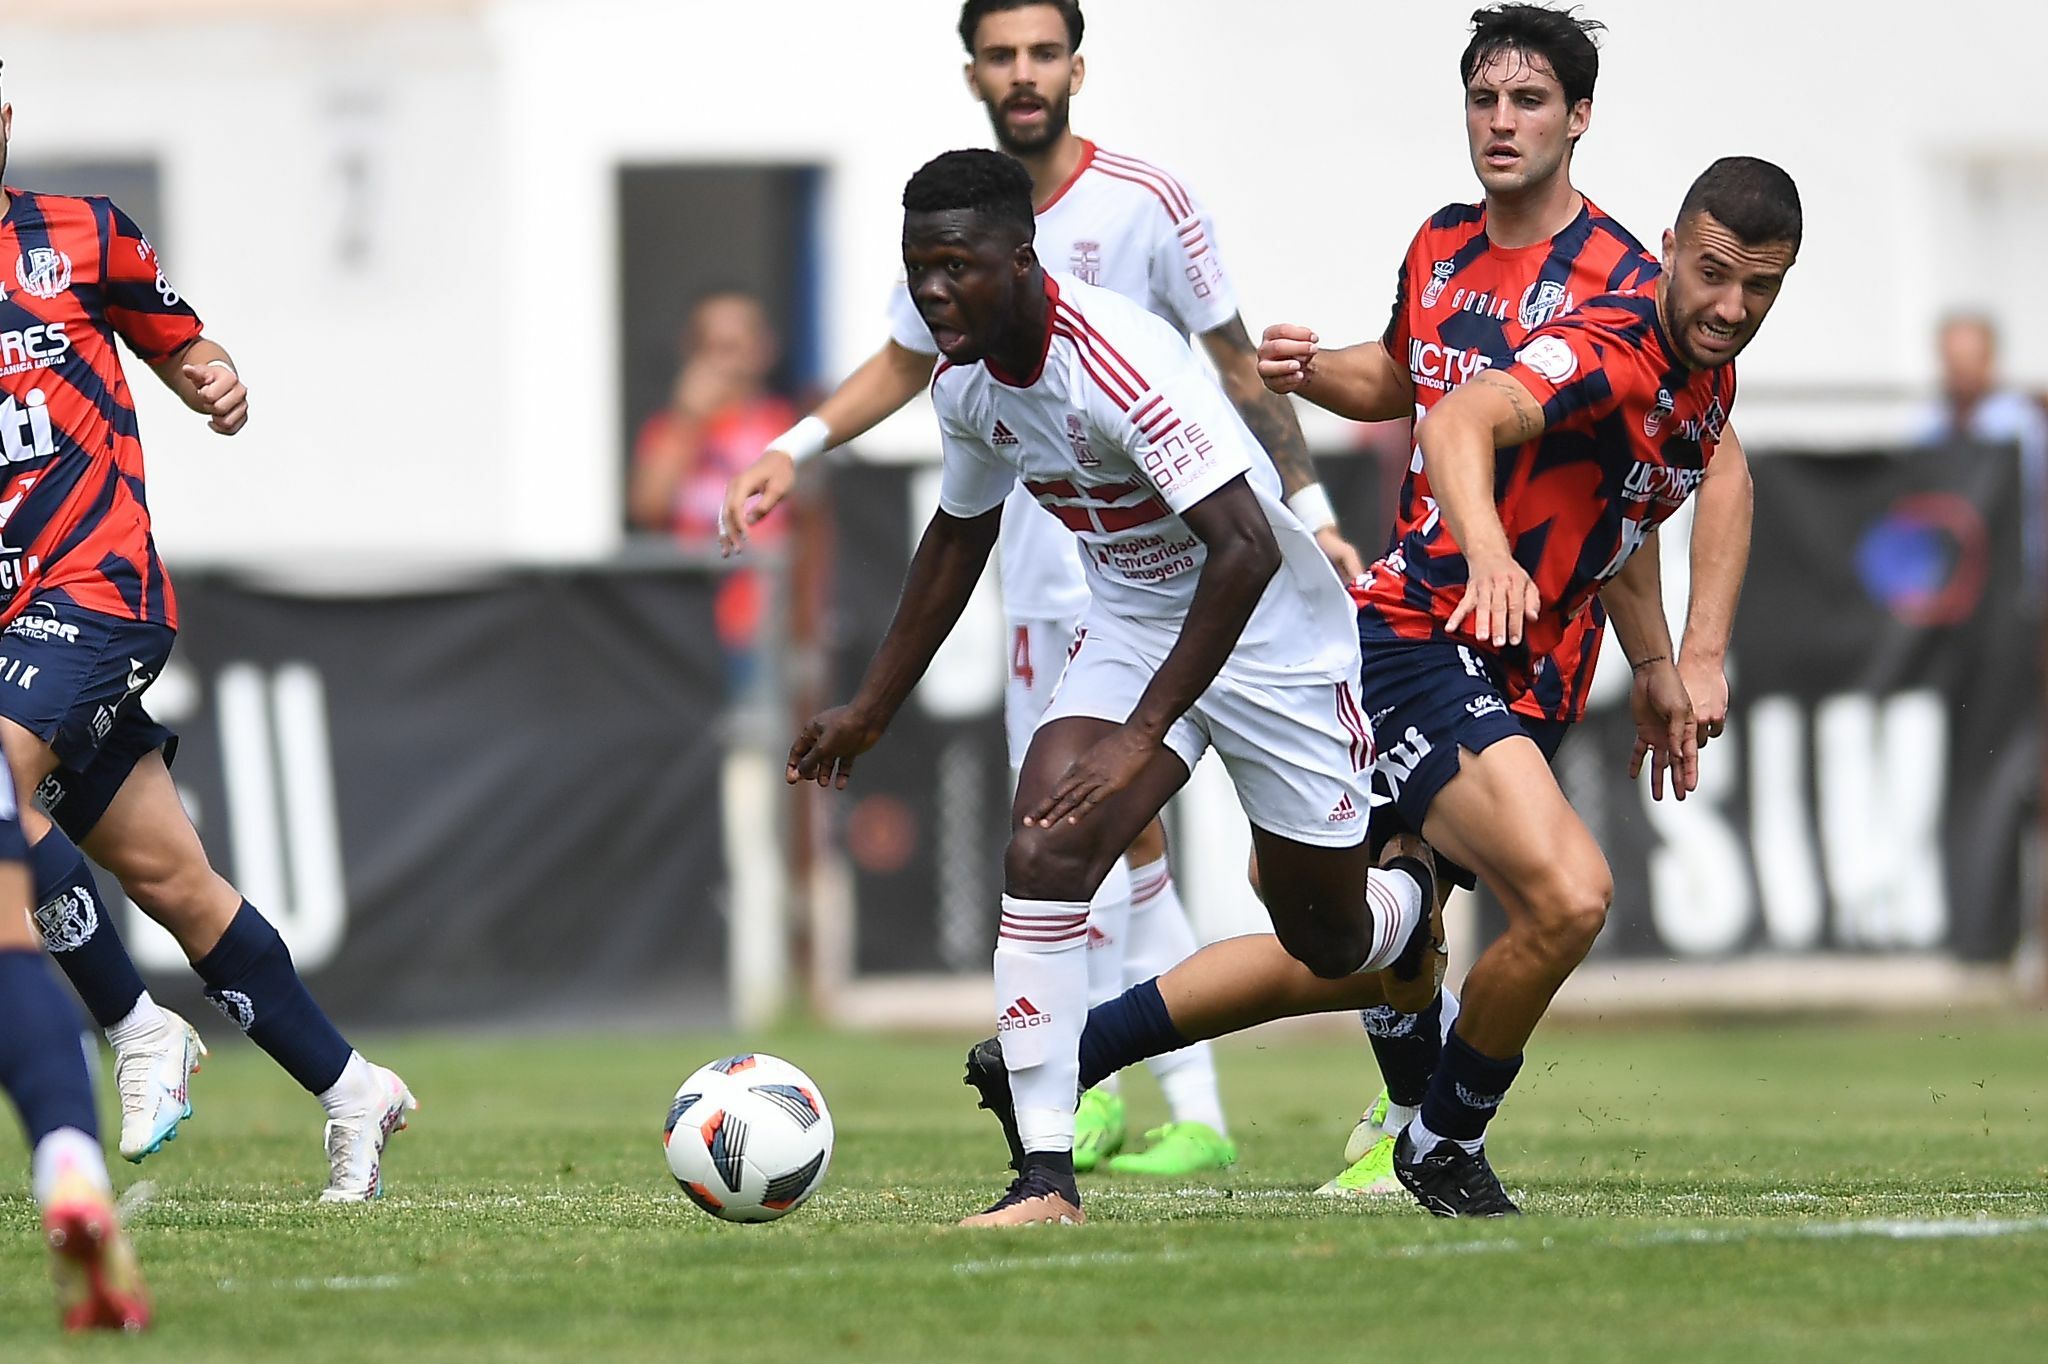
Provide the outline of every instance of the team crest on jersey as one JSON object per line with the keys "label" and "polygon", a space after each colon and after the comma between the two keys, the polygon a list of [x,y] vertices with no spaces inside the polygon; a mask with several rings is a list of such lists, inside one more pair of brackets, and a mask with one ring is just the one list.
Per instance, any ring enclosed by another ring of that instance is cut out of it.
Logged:
{"label": "team crest on jersey", "polygon": [[1094,241],[1075,241],[1069,262],[1070,273],[1090,285],[1098,285],[1102,266],[1101,243]]}
{"label": "team crest on jersey", "polygon": [[1431,278],[1424,288],[1420,299],[1422,307],[1426,309],[1436,305],[1455,270],[1455,260],[1445,259],[1432,263]]}
{"label": "team crest on jersey", "polygon": [[1659,387],[1655,404],[1645,415],[1643,422],[1643,430],[1646,437],[1654,438],[1658,433],[1664,419],[1671,414],[1675,406],[1673,396],[1668,388]]}
{"label": "team crest on jersey", "polygon": [[1093,453],[1086,438],[1085,424],[1077,413],[1067,413],[1065,421],[1065,433],[1076,463],[1084,468],[1100,468],[1100,460]]}
{"label": "team crest on jersey", "polygon": [[1533,330],[1544,325],[1561,313],[1569,311],[1574,302],[1562,281],[1540,280],[1531,284],[1523,293],[1518,306],[1518,321],[1525,330]]}
{"label": "team crest on jersey", "polygon": [[16,277],[21,287],[38,298],[53,299],[70,287],[72,279],[72,260],[66,252],[50,247],[34,247],[17,259]]}

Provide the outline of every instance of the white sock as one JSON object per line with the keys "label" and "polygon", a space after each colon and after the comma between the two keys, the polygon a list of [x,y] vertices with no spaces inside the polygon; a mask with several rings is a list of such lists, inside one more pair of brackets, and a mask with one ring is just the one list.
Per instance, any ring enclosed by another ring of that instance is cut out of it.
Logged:
{"label": "white sock", "polygon": [[1393,963],[1421,920],[1423,909],[1422,889],[1415,879],[1404,872],[1375,868],[1370,871],[1366,888],[1366,900],[1372,915],[1372,947],[1365,961],[1358,969],[1359,973],[1381,970]]}
{"label": "white sock", "polygon": [[1394,1103],[1389,1099],[1385,1115],[1379,1127],[1383,1135],[1395,1135],[1410,1124],[1419,1121],[1420,1106],[1413,1107]]}
{"label": "white sock", "polygon": [[1447,1043],[1461,1006],[1457,997],[1447,985],[1440,989],[1441,999],[1441,1040]]}
{"label": "white sock", "polygon": [[39,1207],[46,1207],[60,1178],[72,1170],[83,1171],[102,1192],[111,1193],[111,1185],[100,1146],[93,1138],[76,1128],[66,1127],[52,1130],[37,1144],[32,1155],[31,1169],[33,1194]]}
{"label": "white sock", "polygon": [[1132,915],[1132,874],[1125,859],[1119,858],[1091,900],[1087,944],[1088,990],[1087,1001],[1090,1008],[1115,998],[1125,990],[1124,964]]}
{"label": "white sock", "polygon": [[333,1086],[317,1095],[318,1099],[330,1117],[356,1116],[379,1099],[374,1076],[361,1054],[352,1050],[342,1073]]}
{"label": "white sock", "polygon": [[1443,1141],[1453,1140],[1467,1152],[1476,1154],[1482,1150],[1484,1145],[1484,1135],[1476,1139],[1451,1139],[1435,1133],[1426,1126],[1417,1109],[1417,1115],[1406,1127],[1418,1159],[1426,1155]]}
{"label": "white sock", "polygon": [[104,1031],[110,1045],[118,1051],[125,1046],[155,1037],[168,1026],[168,1018],[145,989],[127,1015]]}
{"label": "white sock", "polygon": [[1023,899],[1004,894],[994,965],[999,1035],[1010,1079],[1020,1137],[1025,1151],[1063,1152],[1072,1150],[1079,1069],[1079,1041],[1086,1021],[1088,976],[1085,952],[1089,907],[1085,902]]}
{"label": "white sock", "polygon": [[[1132,869],[1132,912],[1121,989],[1163,975],[1195,953],[1200,946],[1174,884],[1166,857]],[[1148,1059],[1147,1066],[1159,1084],[1175,1120],[1202,1122],[1227,1136],[1216,1075],[1213,1048],[1205,1041]]]}

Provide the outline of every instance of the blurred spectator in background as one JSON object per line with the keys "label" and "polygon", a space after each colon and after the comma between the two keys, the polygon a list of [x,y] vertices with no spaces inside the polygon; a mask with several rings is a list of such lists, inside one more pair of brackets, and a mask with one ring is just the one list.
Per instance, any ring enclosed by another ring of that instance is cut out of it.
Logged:
{"label": "blurred spectator in background", "polygon": [[1938,334],[1942,394],[1916,418],[1914,437],[1921,444],[1934,445],[1960,440],[2015,443],[2019,448],[2026,580],[2030,593],[2038,599],[2048,581],[2048,414],[2037,397],[2002,384],[1997,370],[1997,330],[1987,315],[1958,313],[1943,321]]}
{"label": "blurred spectator in background", "polygon": [[[692,307],[679,341],[681,362],[668,406],[646,418],[635,438],[629,495],[629,518],[637,529],[669,533],[683,547],[711,549],[717,545],[719,511],[727,482],[779,434],[795,423],[798,413],[790,402],[769,388],[769,377],[780,359],[777,339],[758,298],[735,289],[703,295]],[[756,572],[737,568],[725,574],[716,602],[716,626],[727,656],[729,684],[737,694],[754,679],[754,648],[765,604],[764,585]],[[756,544],[773,543],[791,522],[784,517],[754,529]]]}
{"label": "blurred spectator in background", "polygon": [[680,338],[681,362],[668,406],[646,419],[636,436],[629,499],[630,520],[636,528],[667,532],[691,548],[716,545],[718,513],[727,481],[798,417],[793,405],[769,389],[769,377],[779,359],[778,343],[760,300],[740,291],[722,291],[701,297],[693,306]]}

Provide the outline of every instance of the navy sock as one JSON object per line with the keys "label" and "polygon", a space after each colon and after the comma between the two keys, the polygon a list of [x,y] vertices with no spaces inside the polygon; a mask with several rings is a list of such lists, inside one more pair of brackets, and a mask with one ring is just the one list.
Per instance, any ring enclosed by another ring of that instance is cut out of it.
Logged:
{"label": "navy sock", "polygon": [[1181,1034],[1172,1022],[1154,977],[1089,1011],[1080,1044],[1080,1083],[1083,1089],[1092,1087],[1112,1074],[1141,1061],[1188,1046],[1192,1041]]}
{"label": "navy sock", "polygon": [[131,1012],[146,988],[117,931],[111,906],[102,898],[81,852],[61,830],[53,826],[28,852],[37,905],[36,918],[46,946],[102,1029],[119,1022]]}
{"label": "navy sock", "polygon": [[1421,1014],[1404,1014],[1387,1004],[1361,1011],[1361,1016],[1391,1103],[1410,1108],[1421,1107],[1438,1064],[1442,1041],[1442,996],[1440,991]]}
{"label": "navy sock", "polygon": [[287,947],[272,925],[245,899],[217,945],[193,967],[206,984],[205,995],[309,1092],[318,1094],[334,1086],[347,1063],[352,1049],[313,999],[297,974]]}
{"label": "navy sock", "polygon": [[1483,1137],[1487,1126],[1523,1064],[1521,1054],[1502,1060],[1485,1057],[1463,1041],[1455,1025],[1444,1043],[1441,1058],[1422,1105],[1422,1123],[1437,1136],[1463,1141],[1475,1141]]}
{"label": "navy sock", "polygon": [[52,975],[42,954],[29,949],[0,950],[0,1083],[19,1110],[31,1150],[50,1132],[70,1126],[97,1140],[98,1130],[90,1077],[80,1037],[76,1009]]}

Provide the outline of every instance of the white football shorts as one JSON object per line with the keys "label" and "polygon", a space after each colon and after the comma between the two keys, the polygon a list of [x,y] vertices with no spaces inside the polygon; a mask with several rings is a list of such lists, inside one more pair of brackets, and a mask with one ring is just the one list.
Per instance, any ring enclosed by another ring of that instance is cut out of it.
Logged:
{"label": "white football shorts", "polygon": [[[1375,754],[1370,726],[1357,701],[1354,680],[1309,679],[1298,683],[1257,682],[1234,676],[1229,664],[1167,733],[1166,742],[1191,772],[1205,751],[1213,747],[1226,766],[1247,817],[1255,827],[1306,844],[1349,848],[1365,840],[1370,808],[1370,780]],[[1105,629],[1100,617],[1077,631],[1071,654],[1039,725],[1076,715],[1119,723],[1128,718],[1155,674],[1158,666],[1113,627]],[[1012,729],[1013,761],[1021,761]]]}

